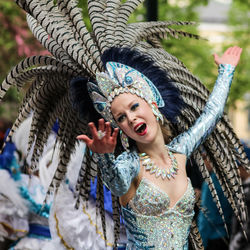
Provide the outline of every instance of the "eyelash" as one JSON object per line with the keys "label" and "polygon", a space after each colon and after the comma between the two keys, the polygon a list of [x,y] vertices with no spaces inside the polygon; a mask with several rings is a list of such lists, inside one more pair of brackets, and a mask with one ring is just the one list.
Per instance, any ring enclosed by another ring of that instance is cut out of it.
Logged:
{"label": "eyelash", "polygon": [[[132,110],[130,111],[135,111],[137,107],[138,108],[139,107],[139,103],[136,103],[132,105],[130,109]],[[124,120],[125,116],[126,115],[122,115],[120,116],[119,116],[117,120],[118,122],[119,123],[120,123]]]}
{"label": "eyelash", "polygon": [[120,123],[124,120],[125,116],[126,115],[122,115],[118,117],[118,120],[117,118],[118,123]]}
{"label": "eyelash", "polygon": [[139,108],[139,103],[136,103],[131,106],[131,110],[134,111],[138,106]]}

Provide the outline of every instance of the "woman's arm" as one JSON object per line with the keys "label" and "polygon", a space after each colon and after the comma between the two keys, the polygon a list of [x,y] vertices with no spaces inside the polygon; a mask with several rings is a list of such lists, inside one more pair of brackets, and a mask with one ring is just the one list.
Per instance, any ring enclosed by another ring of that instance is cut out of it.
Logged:
{"label": "woman's arm", "polygon": [[139,174],[140,166],[139,155],[135,152],[124,152],[115,159],[114,154],[110,153],[100,154],[96,154],[100,165],[100,169],[102,177],[104,183],[114,195],[119,196],[119,197],[127,193],[134,178]]}
{"label": "woman's arm", "polygon": [[125,152],[120,155],[115,159],[113,152],[115,148],[117,140],[118,129],[114,130],[113,135],[111,132],[111,127],[109,122],[104,123],[104,119],[99,119],[98,132],[93,122],[89,124],[93,140],[85,135],[79,135],[77,139],[83,140],[89,148],[94,154],[98,161],[103,181],[113,194],[119,197],[127,193],[130,187],[132,180],[139,174],[140,166],[139,158],[136,152]]}
{"label": "woman's arm", "polygon": [[189,157],[194,150],[202,143],[213,130],[219,120],[223,114],[224,107],[226,102],[232,81],[235,68],[239,61],[242,50],[241,48],[235,46],[230,48],[226,50],[222,57],[218,57],[215,53],[214,57],[216,64],[219,64],[219,74],[214,87],[213,91],[210,96],[200,117],[196,121],[192,127],[187,131],[176,137],[169,145],[170,148],[175,151],[184,154]]}

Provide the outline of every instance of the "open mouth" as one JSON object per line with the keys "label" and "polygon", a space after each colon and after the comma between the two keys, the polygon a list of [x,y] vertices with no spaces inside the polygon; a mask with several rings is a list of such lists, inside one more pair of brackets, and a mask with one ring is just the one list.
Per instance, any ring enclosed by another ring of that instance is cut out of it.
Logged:
{"label": "open mouth", "polygon": [[147,130],[147,126],[146,123],[140,123],[136,125],[134,129],[134,130],[138,135],[142,135],[146,134]]}

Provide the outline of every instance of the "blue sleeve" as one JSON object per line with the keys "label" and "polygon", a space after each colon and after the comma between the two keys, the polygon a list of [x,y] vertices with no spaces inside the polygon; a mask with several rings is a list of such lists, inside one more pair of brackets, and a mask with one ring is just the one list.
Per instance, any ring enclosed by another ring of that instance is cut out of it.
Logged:
{"label": "blue sleeve", "polygon": [[174,151],[184,154],[189,157],[192,153],[200,144],[204,142],[206,138],[210,135],[219,120],[223,114],[224,107],[227,99],[234,73],[235,67],[229,64],[219,64],[219,74],[217,79],[212,93],[211,93],[202,113],[191,128],[185,132],[174,138],[168,146]]}
{"label": "blue sleeve", "polygon": [[127,193],[130,187],[132,180],[139,174],[140,166],[139,155],[135,152],[124,152],[116,158],[113,154],[96,154],[98,159],[99,166],[104,184],[108,187],[113,194],[119,197]]}

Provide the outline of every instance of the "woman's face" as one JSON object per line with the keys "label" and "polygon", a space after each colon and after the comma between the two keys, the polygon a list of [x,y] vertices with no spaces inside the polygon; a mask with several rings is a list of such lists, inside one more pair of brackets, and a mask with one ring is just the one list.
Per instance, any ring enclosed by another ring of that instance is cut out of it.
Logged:
{"label": "woman's face", "polygon": [[121,130],[129,137],[136,141],[138,143],[148,144],[154,141],[160,128],[158,123],[153,113],[151,108],[147,102],[143,99],[134,94],[128,93],[123,93],[116,97],[113,101],[111,105],[111,110],[114,117]]}

